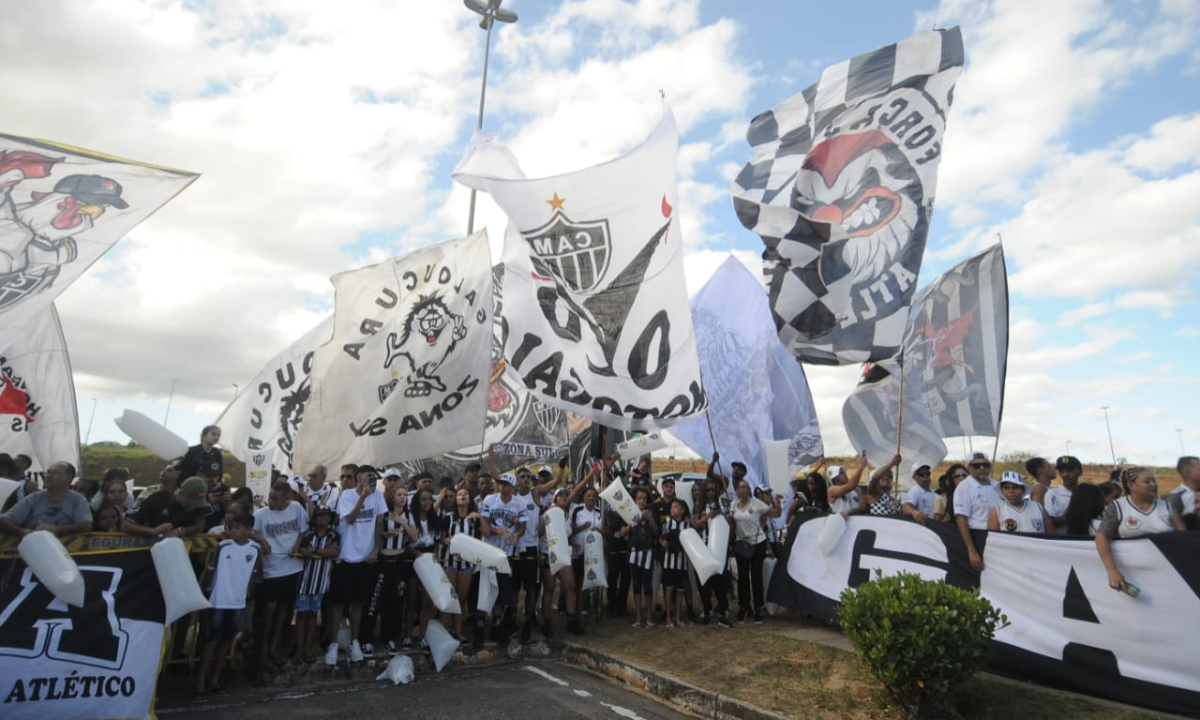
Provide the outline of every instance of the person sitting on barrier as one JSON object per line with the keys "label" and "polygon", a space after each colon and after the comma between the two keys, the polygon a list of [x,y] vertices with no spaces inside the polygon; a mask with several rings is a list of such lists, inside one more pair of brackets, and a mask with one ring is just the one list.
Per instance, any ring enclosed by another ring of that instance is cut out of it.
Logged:
{"label": "person sitting on barrier", "polygon": [[124,509],[118,506],[106,503],[102,503],[100,507],[93,512],[93,524],[92,531],[104,533],[117,533],[122,532],[122,528],[124,516]]}
{"label": "person sitting on barrier", "polygon": [[953,499],[955,487],[969,476],[969,472],[963,464],[955,463],[950,466],[946,472],[939,479],[938,497],[934,500],[933,517],[934,521],[952,524],[955,522],[953,510]]}
{"label": "person sitting on barrier", "polygon": [[1200,518],[1197,514],[1197,493],[1200,489],[1200,458],[1193,456],[1183,456],[1177,462],[1176,469],[1181,479],[1181,484],[1172,490],[1167,497],[1167,502],[1180,516],[1186,526],[1192,530],[1200,530]]}
{"label": "person sitting on barrier", "polygon": [[1099,486],[1089,483],[1081,483],[1072,494],[1067,510],[1064,516],[1066,535],[1092,537],[1098,532],[1103,514],[1108,502]]}
{"label": "person sitting on barrier", "polygon": [[1049,534],[1053,532],[1053,526],[1040,503],[1024,498],[1027,488],[1023,477],[1019,473],[1012,471],[1004,471],[999,482],[1000,491],[1004,500],[989,510],[987,528],[994,531]]}
{"label": "person sitting on barrier", "polygon": [[1098,553],[1107,570],[1110,587],[1136,595],[1138,591],[1128,584],[1116,565],[1111,548],[1113,540],[1135,538],[1175,530],[1182,531],[1186,528],[1178,513],[1172,511],[1165,501],[1159,499],[1156,479],[1151,469],[1139,466],[1124,469],[1121,473],[1121,481],[1126,494],[1107,507],[1095,538]]}
{"label": "person sitting on barrier", "polygon": [[201,585],[209,589],[209,600],[212,606],[208,613],[208,629],[200,672],[196,679],[193,703],[207,703],[210,694],[223,695],[227,693],[219,681],[230,645],[236,636],[242,612],[245,608],[250,580],[254,572],[261,567],[261,548],[249,538],[254,521],[253,515],[243,514],[232,519],[227,527],[229,538],[220,543],[201,579]]}
{"label": "person sitting on barrier", "polygon": [[66,462],[57,462],[50,465],[44,473],[44,489],[27,495],[0,517],[0,534],[23,536],[35,531],[46,530],[58,536],[87,532],[92,528],[93,521],[90,506],[82,495],[69,488],[76,474],[74,466]]}
{"label": "person sitting on barrier", "polygon": [[970,533],[971,530],[986,530],[990,510],[1002,501],[997,486],[990,480],[991,463],[987,454],[981,451],[977,451],[972,454],[968,464],[972,475],[956,486],[953,505],[957,524],[967,550],[971,566],[978,571],[983,569],[983,560]]}
{"label": "person sitting on barrier", "polygon": [[165,537],[184,537],[204,533],[205,519],[210,510],[208,498],[208,482],[199,476],[186,479],[174,492],[162,491],[156,492],[130,516],[126,526],[126,531],[134,534]]}

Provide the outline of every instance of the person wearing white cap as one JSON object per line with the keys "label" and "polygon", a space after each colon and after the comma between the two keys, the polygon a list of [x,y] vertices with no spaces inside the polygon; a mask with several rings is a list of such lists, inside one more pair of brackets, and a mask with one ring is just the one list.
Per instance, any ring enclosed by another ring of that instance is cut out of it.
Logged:
{"label": "person wearing white cap", "polygon": [[912,475],[915,484],[909,490],[902,505],[902,514],[923,525],[933,516],[933,509],[937,494],[931,490],[932,470],[928,464],[919,464],[914,467]]}
{"label": "person wearing white cap", "polygon": [[865,453],[860,456],[860,462],[852,477],[848,475],[845,466],[830,466],[827,474],[829,485],[827,492],[827,497],[831,511],[841,513],[855,510],[861,505],[858,490],[862,475],[867,465],[867,460]]}
{"label": "person wearing white cap", "polygon": [[1023,477],[1019,473],[1012,471],[1004,471],[998,484],[1004,500],[989,510],[988,529],[995,531],[1030,533],[1047,533],[1052,527],[1049,517],[1041,504],[1024,498],[1027,488]]}
{"label": "person wearing white cap", "polygon": [[[515,497],[516,477],[510,473],[503,473],[498,479],[499,493],[490,495],[484,500],[480,510],[481,530],[486,541],[504,551],[507,556],[512,557],[519,542],[526,530],[526,504]],[[499,637],[502,622],[515,605],[513,594],[512,573],[497,573],[498,593],[493,612],[494,624],[492,637],[498,640],[507,639]]]}
{"label": "person wearing white cap", "polygon": [[987,454],[981,451],[974,451],[968,461],[968,467],[972,476],[965,479],[956,487],[954,497],[954,510],[958,526],[968,552],[971,565],[977,572],[983,569],[983,561],[971,535],[971,530],[986,530],[989,513],[1002,499],[995,484],[990,480],[991,463]]}

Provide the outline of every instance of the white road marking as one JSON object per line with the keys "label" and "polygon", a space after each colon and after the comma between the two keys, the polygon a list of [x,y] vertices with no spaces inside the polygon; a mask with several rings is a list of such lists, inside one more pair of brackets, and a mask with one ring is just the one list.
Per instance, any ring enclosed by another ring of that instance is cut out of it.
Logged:
{"label": "white road marking", "polygon": [[646,720],[634,711],[620,706],[612,705],[608,703],[601,702],[600,704],[611,709],[616,714],[621,717],[627,718],[630,720]]}
{"label": "white road marking", "polygon": [[566,681],[536,667],[527,665],[523,668],[528,671],[543,677],[553,683],[563,687],[569,687],[569,683]]}
{"label": "white road marking", "polygon": [[573,691],[577,696],[582,697],[591,697],[591,693],[587,691],[583,690],[577,690],[579,689]]}

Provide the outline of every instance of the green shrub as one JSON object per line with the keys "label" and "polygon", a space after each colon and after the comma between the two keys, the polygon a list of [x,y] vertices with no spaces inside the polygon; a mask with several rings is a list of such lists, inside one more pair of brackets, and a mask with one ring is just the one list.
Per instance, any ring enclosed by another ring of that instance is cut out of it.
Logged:
{"label": "green shrub", "polygon": [[928,581],[915,574],[904,573],[880,578],[843,592],[841,596],[840,621],[857,654],[892,697],[911,716],[925,716],[941,706],[955,686],[973,675],[983,664],[990,641],[997,629],[1007,625],[1007,618],[977,593],[958,588],[939,581]]}

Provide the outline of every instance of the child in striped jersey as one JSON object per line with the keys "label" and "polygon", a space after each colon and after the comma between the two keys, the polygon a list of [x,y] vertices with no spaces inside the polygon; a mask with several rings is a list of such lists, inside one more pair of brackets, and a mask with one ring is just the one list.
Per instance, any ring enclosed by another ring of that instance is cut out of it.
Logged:
{"label": "child in striped jersey", "polygon": [[291,554],[304,557],[304,566],[301,574],[296,605],[296,623],[297,647],[305,663],[313,663],[316,658],[311,651],[316,639],[317,617],[321,610],[322,598],[328,587],[332,565],[340,550],[340,534],[331,526],[337,516],[336,511],[327,507],[319,507],[315,512],[312,525],[308,531],[299,537]]}
{"label": "child in striped jersey", "polygon": [[653,553],[658,537],[658,525],[649,504],[649,490],[643,486],[632,491],[641,516],[637,523],[632,526],[629,534],[630,548],[629,563],[631,575],[631,583],[634,595],[634,628],[645,627],[653,627],[652,617],[653,607]]}
{"label": "child in striped jersey", "polygon": [[687,518],[687,506],[683,498],[675,497],[670,502],[669,515],[662,527],[660,545],[663,549],[662,574],[663,596],[666,628],[673,629],[682,622],[683,596],[688,586],[688,570],[687,561],[680,540],[680,533],[691,525]]}

